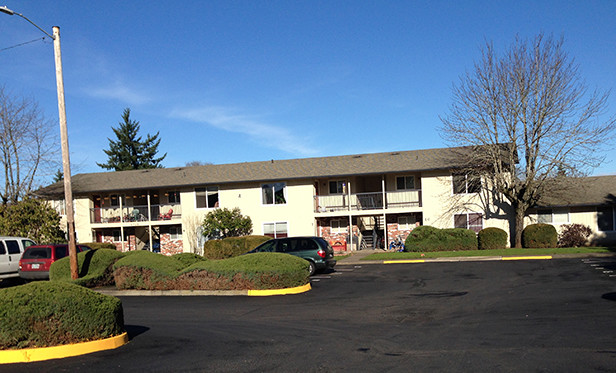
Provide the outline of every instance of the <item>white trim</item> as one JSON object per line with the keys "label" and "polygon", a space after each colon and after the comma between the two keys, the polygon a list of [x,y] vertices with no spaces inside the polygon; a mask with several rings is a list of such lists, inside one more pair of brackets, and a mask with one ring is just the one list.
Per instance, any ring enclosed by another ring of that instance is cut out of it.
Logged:
{"label": "white trim", "polygon": [[289,234],[289,222],[287,221],[272,221],[270,222],[263,222],[262,225],[262,235],[266,235],[265,229],[265,225],[268,225],[273,224],[274,226],[273,235],[274,233],[274,238],[277,238],[277,232],[278,234],[277,226],[280,224],[285,224],[286,226],[286,235],[288,238]]}

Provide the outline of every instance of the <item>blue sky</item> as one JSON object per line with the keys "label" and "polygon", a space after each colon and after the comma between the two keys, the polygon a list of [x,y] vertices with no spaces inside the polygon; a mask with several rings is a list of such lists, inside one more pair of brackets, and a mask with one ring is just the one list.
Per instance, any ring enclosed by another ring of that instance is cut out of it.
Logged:
{"label": "blue sky", "polygon": [[[50,33],[53,25],[60,26],[69,135],[73,173],[104,171],[95,162],[106,162],[105,150],[125,107],[131,108],[131,117],[141,123],[141,134],[161,132],[160,153],[167,153],[164,167],[182,166],[191,161],[227,163],[444,147],[438,128],[451,103],[451,87],[467,69],[471,69],[485,40],[492,40],[499,49],[509,46],[516,34],[530,38],[541,32],[565,37],[565,48],[580,66],[580,73],[591,89],[616,89],[616,1],[195,1],[26,1],[6,0],[0,3],[26,16]],[[0,83],[15,94],[31,97],[38,101],[47,118],[57,122],[57,100],[51,39],[0,51]],[[0,50],[44,35],[20,17],[0,14]],[[606,154],[608,162],[594,174],[616,174],[616,150]],[[609,113],[616,113],[616,91],[609,100]]]}

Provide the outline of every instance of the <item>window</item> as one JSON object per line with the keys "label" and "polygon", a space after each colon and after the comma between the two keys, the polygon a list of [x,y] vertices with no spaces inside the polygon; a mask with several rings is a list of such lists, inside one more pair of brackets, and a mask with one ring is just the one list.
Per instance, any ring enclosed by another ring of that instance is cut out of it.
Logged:
{"label": "window", "polygon": [[341,194],[345,193],[346,185],[347,184],[343,181],[337,180],[339,181],[330,181],[329,184],[329,194]]}
{"label": "window", "polygon": [[454,224],[455,228],[463,228],[472,230],[477,233],[483,228],[482,215],[481,213],[470,213],[468,214],[458,214],[454,215]]}
{"label": "window", "polygon": [[267,205],[276,204],[286,204],[286,183],[275,183],[271,184],[262,184],[262,203]]}
{"label": "window", "polygon": [[113,230],[112,232],[112,236],[113,242],[121,242],[121,231],[119,230]]}
{"label": "window", "polygon": [[552,223],[556,224],[567,223],[569,219],[568,209],[554,209],[556,210],[548,209],[539,209],[537,215],[537,222],[540,223],[552,224]]}
{"label": "window", "polygon": [[20,249],[19,244],[17,240],[6,240],[5,243],[6,246],[9,254],[20,254]]}
{"label": "window", "polygon": [[406,230],[413,229],[416,221],[415,216],[410,215],[412,216],[399,216],[398,219],[398,229],[401,230]]}
{"label": "window", "polygon": [[219,206],[219,200],[218,187],[207,187],[205,188],[196,188],[195,190],[196,204],[196,208],[214,208]]}
{"label": "window", "polygon": [[111,195],[110,198],[110,205],[113,207],[118,207],[120,206],[121,196],[117,195]]}
{"label": "window", "polygon": [[602,207],[597,207],[597,219],[598,227],[599,231],[612,231],[616,230],[614,218],[615,214],[614,213],[614,208],[611,206],[606,206]]}
{"label": "window", "polygon": [[181,227],[169,227],[169,231],[170,239],[173,240],[178,240],[182,239],[182,232]]}
{"label": "window", "polygon": [[180,203],[180,192],[178,191],[171,191],[169,192],[168,193],[168,199],[169,203]]}
{"label": "window", "polygon": [[463,174],[453,174],[453,190],[454,194],[475,193],[479,193],[481,188],[481,182],[479,176]]}
{"label": "window", "polygon": [[263,223],[263,235],[268,236],[275,238],[282,238],[287,237],[288,233],[287,226],[287,222],[277,222],[273,223]]}
{"label": "window", "polygon": [[347,231],[347,221],[343,219],[334,219],[336,220],[331,220],[330,225],[331,229],[331,233],[346,233]]}
{"label": "window", "polygon": [[396,189],[399,190],[410,190],[415,189],[414,176],[404,176],[400,177],[396,177]]}

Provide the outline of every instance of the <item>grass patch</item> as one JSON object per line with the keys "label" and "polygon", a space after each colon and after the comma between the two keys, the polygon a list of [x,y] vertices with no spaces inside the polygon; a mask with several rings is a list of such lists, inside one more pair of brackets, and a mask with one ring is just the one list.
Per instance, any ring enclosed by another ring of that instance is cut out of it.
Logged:
{"label": "grass patch", "polygon": [[425,253],[417,252],[386,252],[372,254],[360,260],[385,260],[408,259],[440,258],[449,257],[462,257],[485,256],[522,256],[545,255],[572,254],[609,253],[616,253],[616,248],[598,247],[573,247],[569,248],[549,248],[533,249],[513,248],[490,250],[475,250],[426,252]]}

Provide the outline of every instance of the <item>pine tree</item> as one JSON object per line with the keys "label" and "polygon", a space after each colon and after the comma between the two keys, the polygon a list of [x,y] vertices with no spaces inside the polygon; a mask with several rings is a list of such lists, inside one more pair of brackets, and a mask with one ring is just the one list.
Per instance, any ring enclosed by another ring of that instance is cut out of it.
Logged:
{"label": "pine tree", "polygon": [[156,157],[160,141],[158,132],[152,137],[149,133],[143,142],[142,137],[137,135],[140,129],[139,121],[130,120],[130,109],[126,107],[122,116],[123,122],[119,122],[119,128],[112,128],[117,138],[117,141],[109,139],[109,149],[104,151],[108,158],[107,164],[96,163],[103,168],[118,171],[140,169],[149,169],[163,167],[159,164],[166,157],[166,153],[161,157]]}

